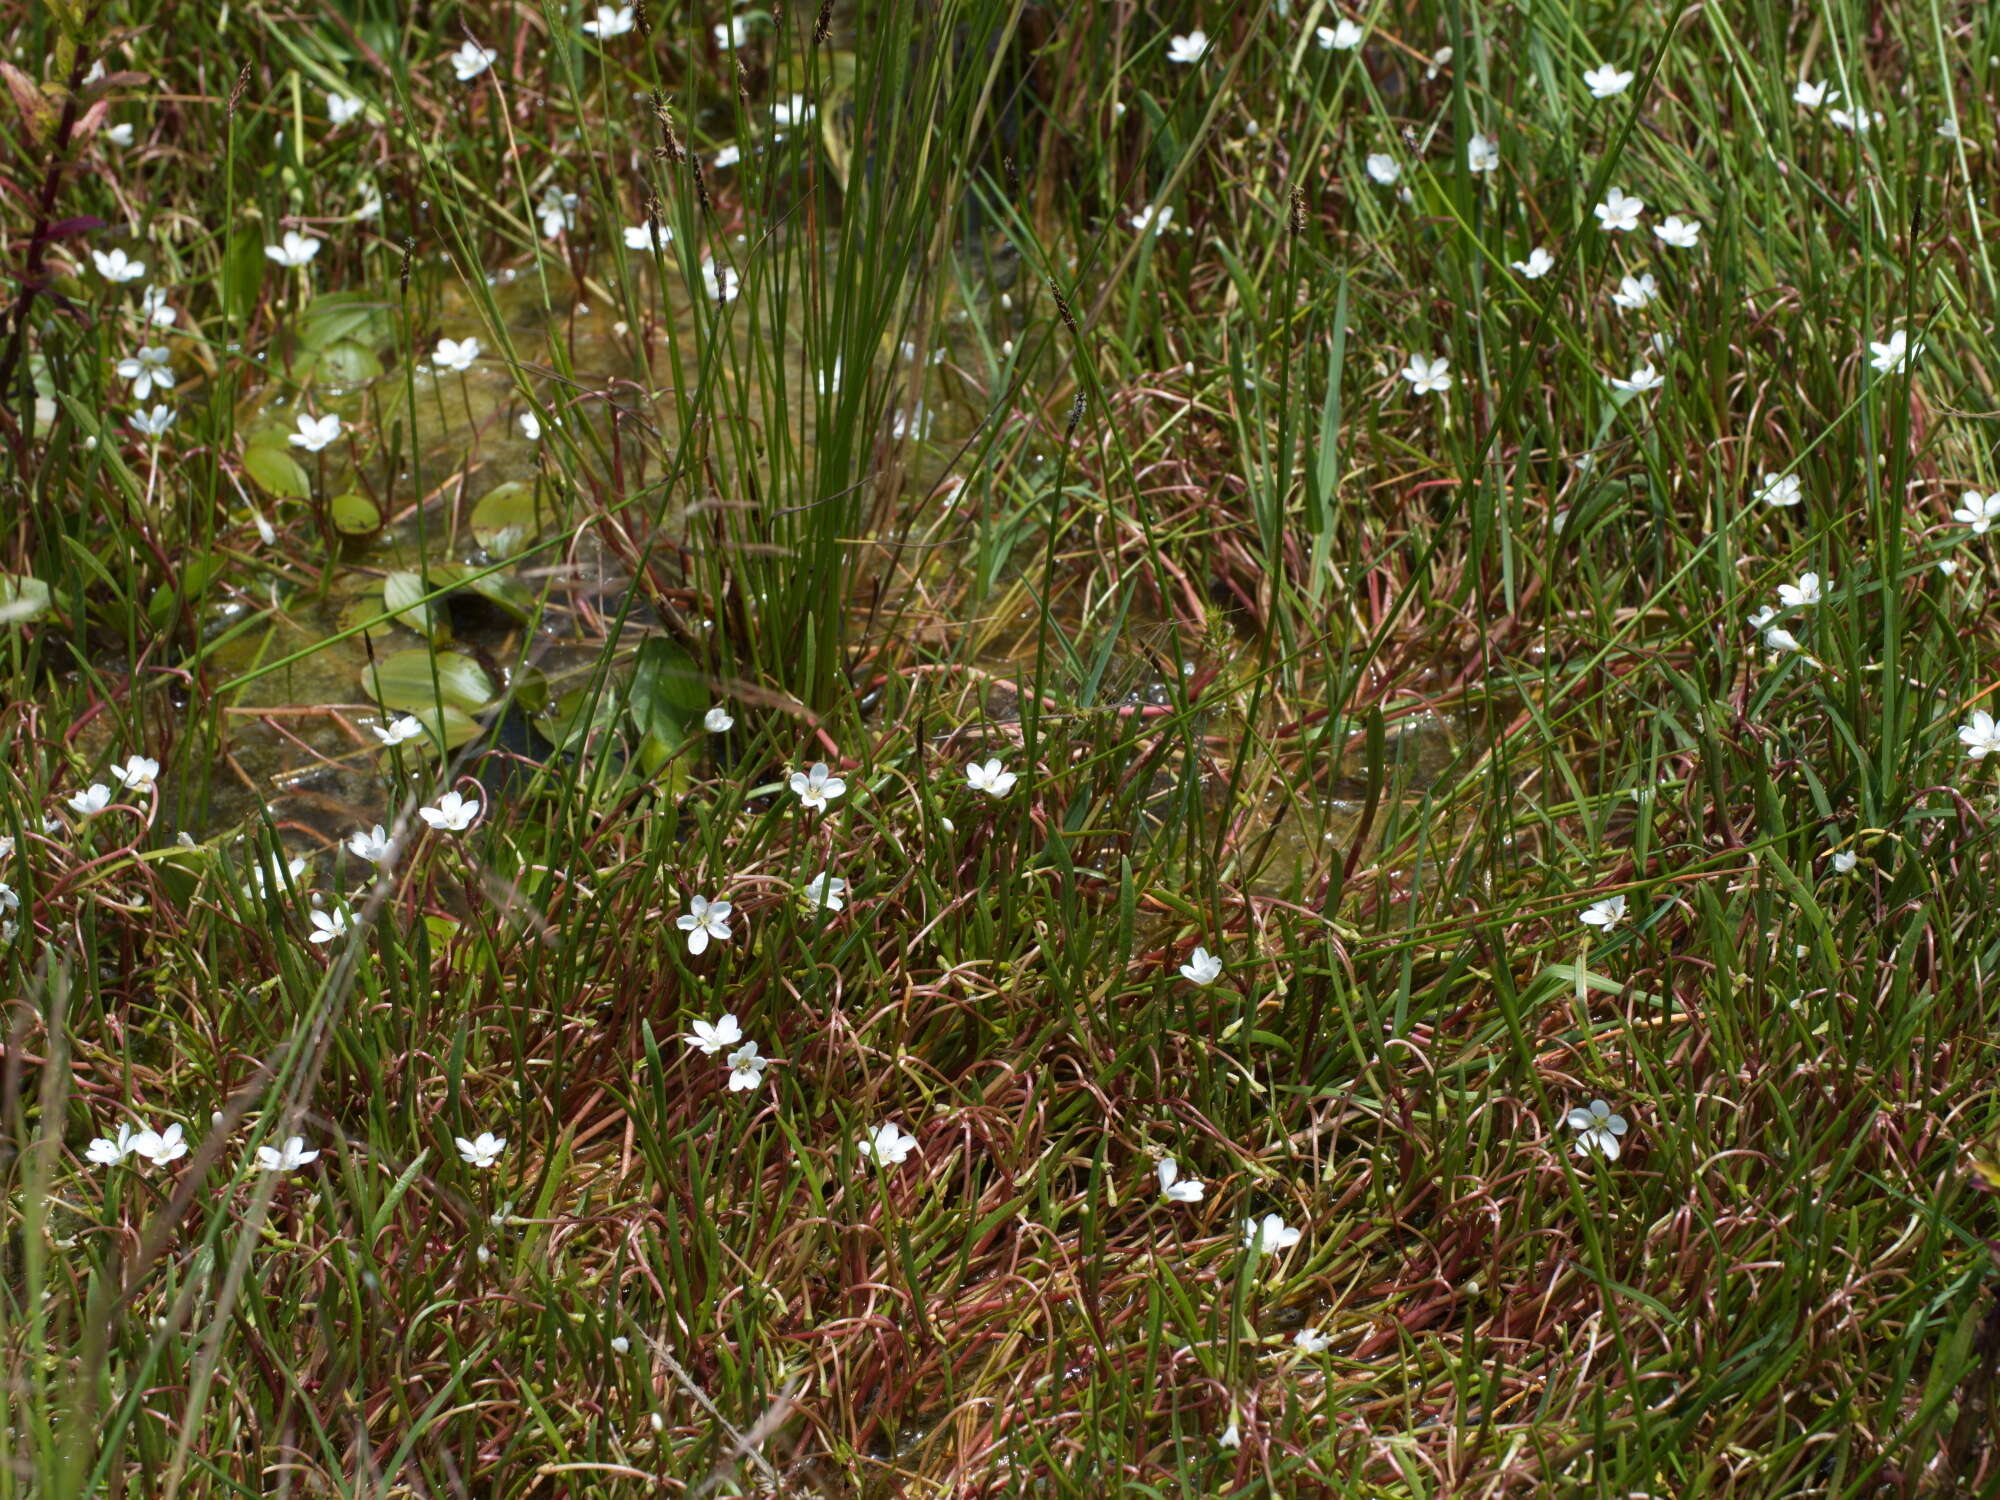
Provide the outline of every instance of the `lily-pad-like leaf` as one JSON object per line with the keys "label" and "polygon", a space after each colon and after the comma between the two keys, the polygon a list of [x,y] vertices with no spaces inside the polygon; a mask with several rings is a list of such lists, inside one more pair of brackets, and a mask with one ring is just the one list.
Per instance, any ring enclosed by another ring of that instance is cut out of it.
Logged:
{"label": "lily-pad-like leaf", "polygon": [[48,584],[30,575],[0,574],[0,626],[23,624],[48,612],[51,601],[51,592]]}
{"label": "lily-pad-like leaf", "polygon": [[311,484],[303,468],[283,448],[264,443],[255,443],[244,451],[243,466],[254,481],[269,494],[279,498],[308,499],[311,494]]}
{"label": "lily-pad-like leaf", "polygon": [[300,322],[299,339],[301,346],[308,350],[322,350],[344,341],[366,347],[386,341],[391,336],[392,326],[389,304],[381,297],[361,292],[337,292],[317,295],[305,310]]}
{"label": "lily-pad-like leaf", "polygon": [[375,353],[364,345],[352,340],[339,340],[319,351],[314,369],[315,377],[326,384],[336,386],[355,386],[379,377],[383,372],[383,365]]}
{"label": "lily-pad-like leaf", "polygon": [[677,744],[689,736],[709,705],[710,696],[702,676],[690,656],[671,641],[654,637],[639,646],[628,698],[632,720],[642,734],[654,736],[668,745]]}
{"label": "lily-pad-like leaf", "polygon": [[425,717],[441,705],[469,714],[475,714],[491,704],[497,693],[485,670],[474,659],[456,652],[418,648],[392,653],[362,674],[369,693],[387,709]]}
{"label": "lily-pad-like leaf", "polygon": [[368,536],[379,530],[382,525],[382,518],[376,504],[365,496],[355,493],[348,493],[333,498],[329,503],[329,517],[334,530],[346,536]]}
{"label": "lily-pad-like leaf", "polygon": [[533,486],[518,480],[498,485],[475,503],[471,516],[471,526],[477,542],[496,558],[510,556],[518,552],[539,536],[548,518]]}
{"label": "lily-pad-like leaf", "polygon": [[439,563],[430,565],[429,575],[432,587],[459,587],[477,594],[520,622],[525,623],[533,617],[536,597],[517,579],[509,575],[457,564]]}
{"label": "lily-pad-like leaf", "polygon": [[430,591],[421,575],[413,571],[401,570],[392,572],[385,578],[382,597],[383,607],[394,614],[397,624],[437,641],[445,631],[445,623],[434,602],[424,602],[424,596]]}

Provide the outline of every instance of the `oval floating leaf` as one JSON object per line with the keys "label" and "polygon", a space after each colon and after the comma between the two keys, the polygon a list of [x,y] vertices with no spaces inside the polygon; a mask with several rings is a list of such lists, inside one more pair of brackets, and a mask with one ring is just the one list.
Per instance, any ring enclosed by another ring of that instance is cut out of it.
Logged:
{"label": "oval floating leaf", "polygon": [[372,350],[352,340],[341,340],[329,345],[319,352],[314,372],[317,379],[332,386],[354,386],[379,377],[383,372],[382,363]]}
{"label": "oval floating leaf", "polygon": [[376,666],[363,672],[363,681],[373,697],[387,709],[425,716],[442,704],[473,715],[490,704],[496,693],[490,678],[475,660],[459,653],[416,648],[390,654]]}
{"label": "oval floating leaf", "polygon": [[50,608],[51,592],[48,584],[30,575],[0,574],[0,625],[16,625],[38,618]]}
{"label": "oval floating leaf", "polygon": [[254,481],[269,494],[279,498],[308,499],[311,494],[310,482],[303,468],[283,448],[262,444],[254,444],[245,451],[243,465]]}
{"label": "oval floating leaf", "polygon": [[414,571],[399,570],[388,574],[384,581],[382,600],[383,607],[393,613],[397,624],[435,640],[440,638],[444,624],[433,602],[424,602],[424,597],[429,591],[422,577]]}
{"label": "oval floating leaf", "polygon": [[376,505],[364,495],[348,493],[333,498],[329,503],[329,516],[334,529],[342,535],[353,536],[368,536],[379,530],[382,525],[382,518]]}
{"label": "oval floating leaf", "polygon": [[512,556],[539,535],[546,521],[546,514],[533,487],[519,480],[499,485],[476,502],[471,515],[472,530],[480,545],[496,557]]}

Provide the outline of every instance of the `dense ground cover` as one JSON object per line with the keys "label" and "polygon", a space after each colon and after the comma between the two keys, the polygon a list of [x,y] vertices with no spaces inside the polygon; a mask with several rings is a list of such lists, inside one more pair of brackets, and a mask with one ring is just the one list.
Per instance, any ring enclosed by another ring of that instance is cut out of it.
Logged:
{"label": "dense ground cover", "polygon": [[1181,5],[902,0],[811,8],[41,0],[4,17],[0,378],[4,1226],[0,1263],[7,1494],[1824,1495],[1993,1493],[1995,1156],[1992,627],[1994,15],[1973,6]]}

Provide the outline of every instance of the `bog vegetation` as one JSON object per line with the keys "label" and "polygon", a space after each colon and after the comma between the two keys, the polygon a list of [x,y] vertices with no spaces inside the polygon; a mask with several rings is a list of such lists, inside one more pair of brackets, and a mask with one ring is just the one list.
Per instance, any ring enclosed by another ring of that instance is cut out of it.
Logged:
{"label": "bog vegetation", "polygon": [[0,510],[1,1492],[7,1495],[1976,1495],[1995,1490],[1995,893],[1993,181],[2000,30],[1985,6],[1745,5],[877,0],[823,5],[24,0],[0,17]]}

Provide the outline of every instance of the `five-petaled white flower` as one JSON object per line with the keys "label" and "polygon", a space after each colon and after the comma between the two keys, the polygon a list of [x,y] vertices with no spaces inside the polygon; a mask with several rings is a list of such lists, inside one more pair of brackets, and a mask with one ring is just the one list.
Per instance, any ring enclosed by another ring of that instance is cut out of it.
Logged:
{"label": "five-petaled white flower", "polygon": [[111,773],[125,790],[137,792],[148,792],[156,789],[156,780],[160,767],[159,762],[153,758],[135,754],[122,764],[113,764],[110,768]]}
{"label": "five-petaled white flower", "polygon": [[822,872],[810,880],[803,889],[803,897],[810,909],[838,912],[844,909],[847,883],[844,879],[832,876],[827,872]]}
{"label": "five-petaled white flower", "polygon": [[156,1166],[165,1166],[188,1153],[189,1147],[183,1136],[183,1126],[178,1123],[171,1123],[162,1131],[142,1130],[131,1138],[128,1148],[131,1154],[143,1157]]}
{"label": "five-petaled white flower", "polygon": [[337,129],[347,124],[362,114],[366,107],[364,101],[350,96],[329,92],[326,96],[327,112],[331,126]]}
{"label": "five-petaled white flower", "polygon": [[1595,206],[1593,212],[1603,228],[1608,231],[1627,232],[1635,230],[1645,207],[1644,201],[1636,196],[1626,194],[1623,189],[1615,186],[1608,190],[1605,200]]}
{"label": "five-petaled white flower", "polygon": [[1658,296],[1657,279],[1649,272],[1636,277],[1628,275],[1622,277],[1617,291],[1612,294],[1613,303],[1621,309],[1634,310],[1645,307]]}
{"label": "five-petaled white flower", "polygon": [[483,47],[468,39],[459,48],[449,59],[458,82],[470,82],[488,70],[498,58],[497,50]]}
{"label": "five-petaled white flower", "polygon": [[760,1055],[758,1045],[753,1039],[746,1042],[726,1059],[726,1064],[729,1069],[728,1088],[732,1092],[753,1090],[758,1087],[769,1060]]}
{"label": "five-petaled white flower", "polygon": [[483,1132],[474,1138],[456,1137],[455,1144],[463,1160],[474,1169],[489,1169],[495,1165],[507,1146],[507,1138],[495,1136],[490,1132]]}
{"label": "five-petaled white flower", "polygon": [[1884,374],[1903,373],[1911,357],[1921,352],[1921,344],[1912,345],[1905,330],[1898,329],[1893,332],[1888,340],[1883,342],[1870,341],[1871,365],[1876,372]]}
{"label": "five-petaled white flower", "polygon": [[542,435],[542,427],[538,416],[533,411],[524,411],[519,415],[518,424],[524,438],[531,443],[539,441]]}
{"label": "five-petaled white flower", "polygon": [[1536,246],[1531,248],[1525,260],[1512,262],[1512,268],[1526,280],[1539,280],[1555,267],[1555,258],[1545,247]]}
{"label": "five-petaled white flower", "polygon": [[1585,925],[1596,927],[1608,932],[1619,924],[1626,914],[1627,900],[1625,894],[1619,893],[1592,903],[1583,910],[1579,918]]}
{"label": "five-petaled white flower", "polygon": [[687,1045],[711,1057],[726,1048],[733,1047],[743,1039],[739,1021],[733,1013],[724,1013],[712,1023],[697,1018],[691,1022],[691,1031],[683,1038]]}
{"label": "five-petaled white flower", "polygon": [[634,6],[597,5],[593,19],[584,21],[581,27],[585,33],[593,35],[603,42],[633,31],[635,22]]}
{"label": "five-petaled white flower", "polygon": [[385,746],[394,746],[421,736],[425,732],[422,723],[415,716],[405,715],[393,719],[386,725],[371,725],[371,730]]}
{"label": "five-petaled white flower", "polygon": [[566,192],[551,183],[545,190],[535,209],[545,239],[555,239],[568,228],[574,228],[576,211],[579,203],[578,195]]}
{"label": "five-petaled white flower", "polygon": [[798,797],[804,809],[815,811],[824,811],[829,800],[840,797],[846,790],[844,779],[831,775],[829,767],[824,763],[816,762],[805,772],[793,772],[789,782],[790,788]]}
{"label": "five-petaled white flower", "polygon": [[1223,965],[1219,957],[1211,953],[1203,946],[1198,945],[1193,951],[1188,961],[1180,966],[1179,973],[1196,986],[1206,986],[1213,983],[1222,973]]}
{"label": "five-petaled white flower", "polygon": [[1582,80],[1592,97],[1601,100],[1622,94],[1629,88],[1635,77],[1634,72],[1621,70],[1608,62],[1595,69],[1584,71]]}
{"label": "five-petaled white flower", "polygon": [[2000,491],[1982,495],[1976,491],[1966,491],[1963,496],[1963,503],[1952,512],[1953,519],[1968,525],[1974,535],[1984,535],[2000,517]]}
{"label": "five-petaled white flower", "polygon": [[383,825],[378,823],[370,830],[355,831],[346,842],[346,847],[357,857],[371,864],[385,864],[391,860],[393,853],[392,843]]}
{"label": "five-petaled white flower", "polygon": [[455,789],[443,793],[435,807],[425,806],[418,809],[419,816],[433,829],[445,832],[461,832],[470,827],[481,811],[481,804],[478,800],[466,798]]}
{"label": "five-petaled white flower", "polygon": [[295,230],[287,230],[283,235],[280,244],[264,246],[266,258],[283,267],[300,267],[309,263],[320,250],[320,242]]}
{"label": "five-petaled white flower", "polygon": [[113,1137],[101,1137],[93,1139],[87,1144],[85,1154],[88,1161],[98,1165],[115,1165],[131,1151],[135,1135],[129,1124],[121,1123]]}
{"label": "five-petaled white flower", "polygon": [[135,126],[129,122],[122,122],[106,129],[104,135],[109,143],[121,150],[129,148],[135,139]]}
{"label": "five-petaled white flower", "polygon": [[1489,173],[1498,169],[1501,159],[1497,144],[1482,133],[1475,133],[1467,146],[1467,166],[1469,171],[1475,173]]}
{"label": "five-petaled white flower", "polygon": [[297,431],[288,435],[288,443],[306,451],[317,453],[336,441],[342,429],[341,419],[335,413],[315,418],[301,411],[296,418]]}
{"label": "five-petaled white flower", "polygon": [[113,368],[119,377],[130,382],[134,399],[140,401],[147,399],[155,388],[163,390],[172,389],[174,382],[169,350],[162,346],[141,346],[133,355],[118,361]]}
{"label": "five-petaled white flower", "polygon": [[110,804],[111,794],[107,786],[94,783],[85,790],[72,795],[67,801],[67,805],[74,811],[86,817],[101,813]]}
{"label": "five-petaled white flower", "polygon": [[1171,225],[1175,212],[1170,205],[1149,204],[1132,215],[1128,221],[1129,228],[1143,235],[1166,229]]}
{"label": "five-petaled white flower", "polygon": [[2000,725],[1989,711],[1976,709],[1959,729],[1958,737],[1965,746],[1968,756],[1976,760],[1985,758],[1989,754],[2000,752]]}
{"label": "five-petaled white flower", "polygon": [[1843,850],[1832,854],[1831,867],[1835,874],[1844,876],[1853,872],[1858,864],[1859,854],[1853,850]]}
{"label": "five-petaled white flower", "polygon": [[627,226],[622,231],[623,242],[627,249],[644,252],[656,249],[662,249],[674,239],[672,227],[653,220],[648,220],[640,224]]}
{"label": "five-petaled white flower", "polygon": [[177,320],[177,311],[167,304],[167,293],[165,288],[149,285],[141,292],[141,316],[149,323],[155,326],[172,326]]}
{"label": "five-petaled white flower", "polygon": [[1654,367],[1649,360],[1634,369],[1630,376],[1622,379],[1613,376],[1609,382],[1615,389],[1635,393],[1644,393],[1659,389],[1664,385],[1664,378]]}
{"label": "five-petaled white flower", "polygon": [[481,354],[481,344],[475,336],[461,341],[445,338],[440,339],[432,357],[432,364],[439,369],[462,371],[468,370]]}
{"label": "five-petaled white flower", "polygon": [[971,789],[984,792],[995,798],[1005,797],[1017,782],[1017,775],[1004,769],[1000,760],[996,757],[988,759],[983,765],[976,761],[969,763],[966,769],[967,782]]}
{"label": "five-petaled white flower", "polygon": [[736,15],[723,22],[714,23],[710,31],[719,50],[739,49],[747,45],[751,34],[753,17],[749,15]]}
{"label": "five-petaled white flower", "polygon": [[1702,227],[1699,221],[1685,219],[1678,215],[1669,215],[1663,222],[1655,227],[1654,232],[1657,238],[1666,245],[1677,248],[1692,248],[1697,244]]}
{"label": "five-petaled white flower", "polygon": [[1800,644],[1796,637],[1788,630],[1777,626],[1773,626],[1765,632],[1764,641],[1767,648],[1774,652],[1786,652],[1800,650]]}
{"label": "five-petaled white flower", "polygon": [[285,1139],[281,1147],[259,1146],[256,1152],[256,1164],[259,1171],[285,1173],[296,1171],[316,1159],[320,1153],[317,1149],[307,1149],[303,1137],[295,1135]]}
{"label": "five-petaled white flower", "polygon": [[706,731],[713,734],[725,734],[734,727],[734,718],[725,707],[717,705],[707,710],[703,717],[703,726]]}
{"label": "five-petaled white flower", "polygon": [[1399,375],[1411,385],[1413,396],[1449,390],[1454,382],[1449,370],[1450,359],[1446,356],[1427,357],[1413,352]]}
{"label": "five-petaled white flower", "polygon": [[336,906],[330,910],[314,909],[309,914],[311,924],[314,930],[308,939],[315,944],[328,944],[345,935],[349,929],[349,915],[345,908]]}
{"label": "five-petaled white flower", "polygon": [[1766,504],[1778,508],[1790,508],[1798,505],[1802,498],[1802,480],[1796,473],[1776,474],[1766,471],[1761,474],[1756,498]]}
{"label": "five-petaled white flower", "polygon": [[140,279],[145,275],[146,267],[144,262],[131,260],[122,249],[114,249],[108,252],[93,250],[91,254],[94,265],[100,275],[114,283],[126,283]]}
{"label": "five-petaled white flower", "polygon": [[156,439],[160,438],[175,421],[175,412],[163,405],[156,405],[146,412],[136,412],[129,418],[131,426],[142,435]]}
{"label": "five-petaled white flower", "polygon": [[1333,27],[1321,26],[1316,29],[1315,38],[1322,50],[1351,50],[1359,46],[1364,38],[1364,29],[1352,18],[1342,17]]}
{"label": "five-petaled white flower", "polygon": [[1880,111],[1870,111],[1864,108],[1852,111],[1842,108],[1833,108],[1828,111],[1828,120],[1838,128],[1858,134],[1864,134],[1884,121],[1884,114]]}
{"label": "five-petaled white flower", "polygon": [[1781,604],[1788,608],[1799,608],[1818,604],[1823,598],[1823,581],[1816,572],[1807,572],[1802,574],[1795,584],[1779,585],[1777,591]]}
{"label": "five-petaled white flower", "polygon": [[678,928],[686,933],[689,954],[698,955],[704,951],[712,939],[718,942],[728,942],[731,937],[729,919],[733,910],[732,903],[725,900],[710,901],[705,895],[696,895],[691,898],[688,912],[675,919]]}
{"label": "five-petaled white flower", "polygon": [[1261,1254],[1275,1254],[1296,1245],[1302,1237],[1302,1230],[1287,1225],[1278,1213],[1267,1213],[1261,1221],[1253,1217],[1243,1220],[1245,1246]]}
{"label": "five-petaled white flower", "polygon": [[1157,1162],[1156,1171],[1161,1197],[1168,1202],[1181,1203],[1193,1203],[1203,1200],[1206,1185],[1201,1179],[1191,1176],[1182,1177],[1177,1161],[1170,1155]]}
{"label": "five-petaled white flower", "polygon": [[1185,66],[1197,62],[1209,51],[1210,41],[1204,31],[1196,29],[1186,34],[1171,37],[1166,52],[1167,61]]}
{"label": "five-petaled white flower", "polygon": [[1400,179],[1402,169],[1394,157],[1385,153],[1371,153],[1365,158],[1364,166],[1368,176],[1379,185],[1392,186]]}
{"label": "five-petaled white flower", "polygon": [[741,283],[739,274],[730,266],[717,264],[711,260],[704,260],[700,266],[701,283],[704,291],[710,298],[725,304],[734,300],[739,293]]}
{"label": "five-petaled white flower", "polygon": [[857,1141],[857,1150],[864,1157],[884,1167],[904,1163],[919,1144],[914,1136],[906,1133],[894,1122],[886,1122],[873,1127]]}
{"label": "five-petaled white flower", "polygon": [[1331,1338],[1320,1330],[1312,1328],[1301,1328],[1295,1333],[1293,1343],[1301,1353],[1309,1356],[1320,1354],[1330,1347],[1332,1342]]}
{"label": "five-petaled white flower", "polygon": [[1613,1113],[1605,1100],[1596,1099],[1586,1108],[1572,1108],[1566,1116],[1569,1127],[1580,1132],[1573,1149],[1580,1155],[1598,1153],[1615,1162],[1622,1150],[1621,1137],[1628,1131],[1627,1123],[1622,1116]]}
{"label": "five-petaled white flower", "polygon": [[1795,87],[1792,97],[1795,102],[1804,108],[1816,110],[1824,105],[1841,97],[1839,91],[1833,90],[1825,83],[1801,79]]}

